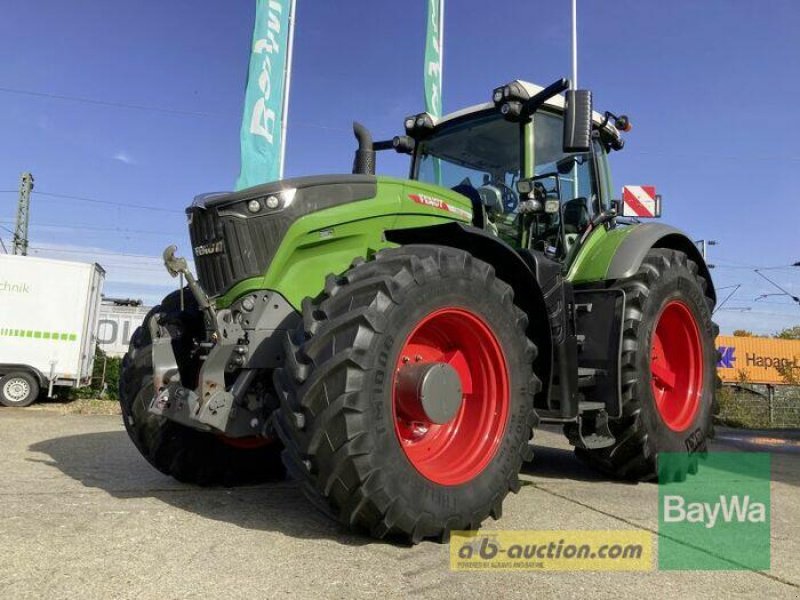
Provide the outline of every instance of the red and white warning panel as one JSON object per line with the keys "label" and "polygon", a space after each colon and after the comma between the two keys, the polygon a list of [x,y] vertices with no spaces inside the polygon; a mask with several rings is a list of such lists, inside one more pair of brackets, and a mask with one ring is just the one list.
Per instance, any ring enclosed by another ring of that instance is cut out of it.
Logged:
{"label": "red and white warning panel", "polygon": [[641,186],[629,185],[623,187],[622,196],[622,217],[655,218],[660,216],[661,212],[661,197],[657,195],[655,186]]}

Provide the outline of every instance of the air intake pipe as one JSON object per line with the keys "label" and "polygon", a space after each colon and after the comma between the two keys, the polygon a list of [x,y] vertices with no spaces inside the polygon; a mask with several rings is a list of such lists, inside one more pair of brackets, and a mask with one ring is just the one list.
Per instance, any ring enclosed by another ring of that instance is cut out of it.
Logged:
{"label": "air intake pipe", "polygon": [[353,126],[354,134],[358,142],[358,148],[355,153],[353,168],[353,174],[375,175],[376,155],[372,137],[368,129],[360,123],[354,121]]}

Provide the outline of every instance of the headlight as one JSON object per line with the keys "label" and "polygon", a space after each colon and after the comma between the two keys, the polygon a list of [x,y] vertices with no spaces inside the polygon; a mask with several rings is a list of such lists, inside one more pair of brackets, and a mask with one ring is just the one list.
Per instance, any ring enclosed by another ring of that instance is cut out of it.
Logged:
{"label": "headlight", "polygon": [[249,212],[254,213],[258,213],[261,209],[261,203],[257,200],[253,200],[249,201],[247,207]]}
{"label": "headlight", "polygon": [[560,204],[560,200],[546,200],[544,205],[546,213],[550,214],[554,214],[559,212]]}
{"label": "headlight", "polygon": [[294,188],[289,188],[267,197],[264,202],[269,210],[282,210],[288,207],[293,203],[297,190]]}

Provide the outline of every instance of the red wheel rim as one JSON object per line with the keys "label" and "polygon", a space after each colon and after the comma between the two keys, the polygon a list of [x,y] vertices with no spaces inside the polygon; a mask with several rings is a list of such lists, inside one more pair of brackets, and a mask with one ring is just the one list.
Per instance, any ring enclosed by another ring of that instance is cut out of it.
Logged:
{"label": "red wheel rim", "polygon": [[652,340],[651,351],[651,387],[659,414],[666,425],[674,431],[684,431],[692,424],[699,408],[703,385],[703,347],[698,326],[692,312],[683,301],[673,300],[666,304],[657,320]]}
{"label": "red wheel rim", "polygon": [[270,438],[253,436],[251,437],[233,438],[220,434],[216,437],[226,445],[232,447],[245,450],[256,449],[272,444],[274,440]]}
{"label": "red wheel rim", "polygon": [[[468,310],[459,308],[444,308],[431,313],[419,322],[407,338],[400,352],[393,380],[393,412],[396,435],[406,456],[418,472],[433,482],[443,485],[458,485],[471,480],[481,473],[494,457],[502,440],[509,412],[509,378],[505,356],[495,336],[483,320]],[[461,404],[455,416],[448,423],[438,424],[425,420],[410,420],[398,400],[397,375],[404,366],[414,363],[445,363],[454,368],[459,377],[463,394]]]}

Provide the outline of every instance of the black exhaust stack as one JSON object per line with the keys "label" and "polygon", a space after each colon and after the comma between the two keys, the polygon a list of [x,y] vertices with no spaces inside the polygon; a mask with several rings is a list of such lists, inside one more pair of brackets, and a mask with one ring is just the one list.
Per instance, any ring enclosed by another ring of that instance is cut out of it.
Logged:
{"label": "black exhaust stack", "polygon": [[376,153],[374,147],[372,136],[367,128],[358,122],[353,122],[353,128],[354,134],[358,142],[358,148],[355,153],[353,168],[353,174],[375,175]]}

